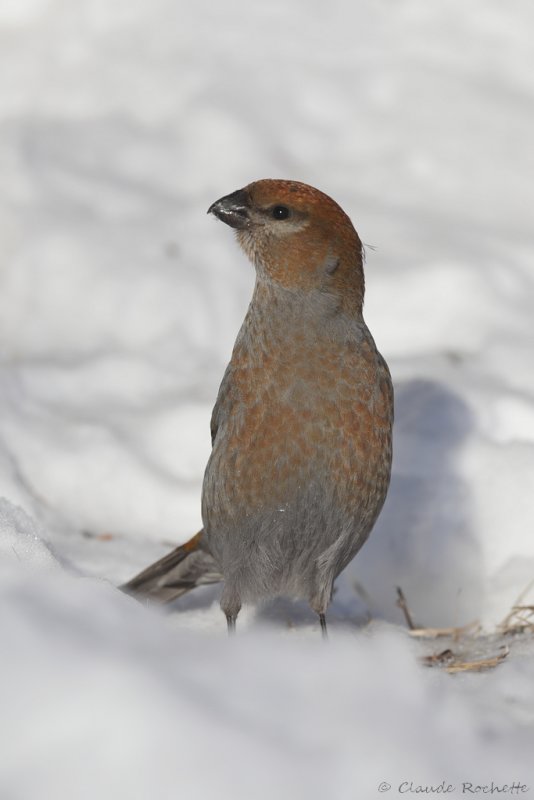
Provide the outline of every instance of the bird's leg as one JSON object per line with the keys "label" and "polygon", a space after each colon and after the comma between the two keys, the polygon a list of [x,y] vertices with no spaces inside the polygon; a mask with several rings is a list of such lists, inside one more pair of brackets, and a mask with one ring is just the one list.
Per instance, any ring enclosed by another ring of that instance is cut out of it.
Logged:
{"label": "bird's leg", "polygon": [[220,604],[222,610],[226,617],[229,635],[235,634],[236,624],[237,617],[241,608],[241,600],[238,591],[231,584],[228,580],[225,583],[222,594]]}
{"label": "bird's leg", "polygon": [[324,613],[319,613],[319,617],[322,635],[322,636],[324,640],[328,639],[328,635],[326,619],[325,613],[323,612]]}
{"label": "bird's leg", "polygon": [[236,621],[237,615],[226,614],[227,626],[229,636],[235,635],[236,629]]}

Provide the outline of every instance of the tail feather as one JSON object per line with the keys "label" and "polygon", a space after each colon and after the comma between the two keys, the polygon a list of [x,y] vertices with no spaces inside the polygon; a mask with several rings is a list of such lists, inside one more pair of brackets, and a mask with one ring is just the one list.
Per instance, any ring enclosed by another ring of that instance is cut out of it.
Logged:
{"label": "tail feather", "polygon": [[202,529],[194,537],[142,571],[120,587],[125,593],[150,599],[163,604],[171,602],[197,586],[216,583],[222,581],[222,576],[214,559],[207,549],[205,544]]}

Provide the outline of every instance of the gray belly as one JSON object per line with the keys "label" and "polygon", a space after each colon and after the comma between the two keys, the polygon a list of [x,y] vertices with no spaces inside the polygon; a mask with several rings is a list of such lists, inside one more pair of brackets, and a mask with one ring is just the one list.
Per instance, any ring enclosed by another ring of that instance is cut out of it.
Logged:
{"label": "gray belly", "polygon": [[212,463],[207,470],[204,488],[203,507],[204,525],[210,550],[220,566],[224,579],[234,586],[244,601],[253,601],[265,596],[286,595],[311,601],[319,592],[329,593],[334,579],[355,555],[366,540],[383,503],[387,484],[381,489],[375,484],[370,494],[367,487],[363,494],[354,481],[342,486],[332,483],[326,476],[322,482],[303,479],[296,491],[289,483],[286,500],[281,494],[272,504],[267,486],[263,501],[258,505],[247,502],[246,494],[236,482],[233,491],[223,496],[216,463]]}

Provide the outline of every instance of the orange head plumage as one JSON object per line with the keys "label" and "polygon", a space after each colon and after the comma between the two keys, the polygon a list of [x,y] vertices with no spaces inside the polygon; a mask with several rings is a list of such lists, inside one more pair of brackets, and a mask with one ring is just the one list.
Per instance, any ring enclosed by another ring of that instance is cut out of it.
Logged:
{"label": "orange head plumage", "polygon": [[215,202],[208,210],[236,230],[239,243],[254,264],[260,279],[272,281],[289,290],[302,291],[316,290],[335,296],[344,311],[361,314],[364,292],[364,281],[362,261],[362,244],[349,218],[337,203],[324,193],[306,184],[287,180],[266,179],[257,181]]}

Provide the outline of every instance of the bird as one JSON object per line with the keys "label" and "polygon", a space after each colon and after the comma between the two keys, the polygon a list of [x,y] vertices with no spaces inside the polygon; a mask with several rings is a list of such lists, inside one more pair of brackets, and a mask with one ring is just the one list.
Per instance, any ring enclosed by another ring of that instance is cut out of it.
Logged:
{"label": "bird", "polygon": [[207,211],[233,229],[240,246],[255,268],[256,278],[252,298],[221,383],[211,419],[212,450],[204,474],[201,500],[203,528],[191,539],[136,576],[121,588],[132,594],[167,602],[200,584],[223,582],[220,605],[232,634],[242,605],[282,595],[307,601],[318,617],[323,635],[327,635],[326,613],[336,578],[364,545],[384,504],[391,476],[394,401],[391,374],[364,320],[364,247],[349,217],[331,197],[310,185],[293,180],[261,179],[218,199]]}

